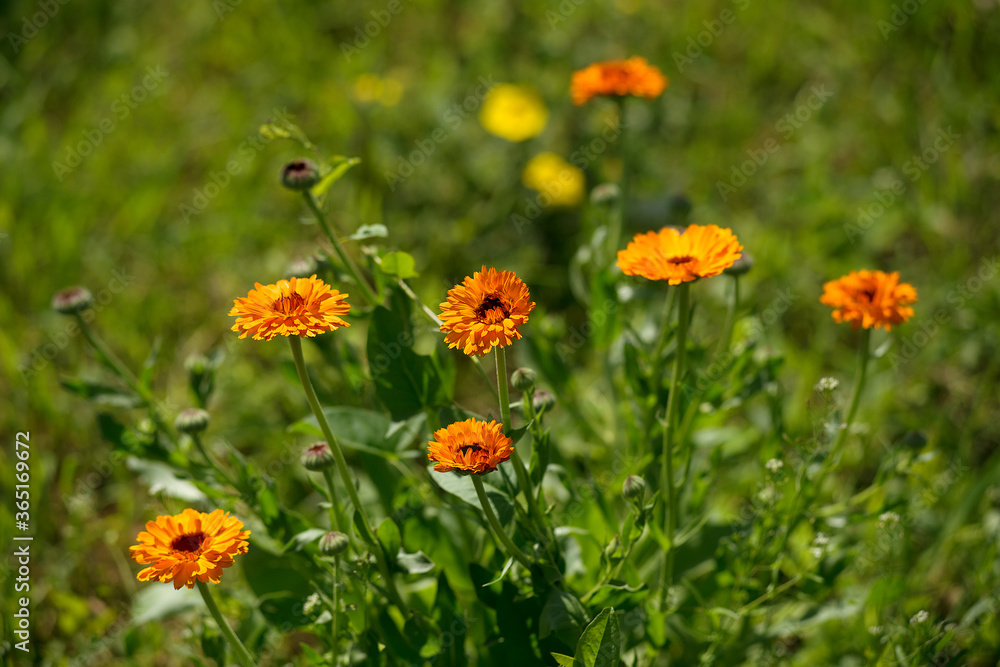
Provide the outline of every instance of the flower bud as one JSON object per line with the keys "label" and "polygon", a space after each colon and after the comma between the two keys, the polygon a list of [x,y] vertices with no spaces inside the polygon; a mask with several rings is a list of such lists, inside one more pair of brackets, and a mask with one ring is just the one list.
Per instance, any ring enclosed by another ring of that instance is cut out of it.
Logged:
{"label": "flower bud", "polygon": [[511,375],[511,382],[515,389],[522,392],[529,391],[535,386],[536,378],[536,372],[529,368],[517,368]]}
{"label": "flower bud", "polygon": [[723,273],[733,276],[740,276],[749,272],[755,263],[751,255],[745,251],[741,251],[741,257],[735,261],[732,265],[724,269]]}
{"label": "flower bud", "polygon": [[643,502],[646,489],[646,484],[643,478],[633,475],[628,475],[624,481],[622,489],[622,495],[627,501],[639,504]]}
{"label": "flower bud", "polygon": [[210,422],[210,415],[207,411],[197,408],[189,408],[182,411],[175,419],[175,426],[177,430],[183,433],[193,434],[202,432],[207,428]]}
{"label": "flower bud", "polygon": [[327,556],[337,556],[346,550],[349,546],[349,538],[345,533],[337,531],[331,531],[322,536],[319,541],[319,548],[322,553]]}
{"label": "flower bud", "polygon": [[302,465],[309,470],[314,471],[321,471],[334,465],[335,459],[330,446],[325,442],[318,442],[311,445],[304,450],[300,458]]}
{"label": "flower bud", "polygon": [[621,190],[619,185],[615,183],[602,183],[593,188],[590,194],[590,199],[593,204],[605,204],[610,203],[617,199],[621,196]]}
{"label": "flower bud", "polygon": [[74,286],[62,290],[56,293],[52,299],[51,305],[54,310],[62,314],[71,315],[81,312],[91,307],[94,302],[94,298],[91,292],[83,286]]}
{"label": "flower bud", "polygon": [[320,174],[318,168],[311,160],[305,158],[301,158],[288,163],[283,167],[281,179],[284,186],[289,189],[295,191],[305,191],[310,189],[320,181]]}
{"label": "flower bud", "polygon": [[206,356],[201,354],[192,354],[185,360],[184,365],[185,368],[191,375],[202,376],[209,370],[210,362]]}
{"label": "flower bud", "polygon": [[551,410],[556,405],[556,397],[551,392],[544,390],[537,390],[533,397],[533,407],[536,412],[547,411]]}

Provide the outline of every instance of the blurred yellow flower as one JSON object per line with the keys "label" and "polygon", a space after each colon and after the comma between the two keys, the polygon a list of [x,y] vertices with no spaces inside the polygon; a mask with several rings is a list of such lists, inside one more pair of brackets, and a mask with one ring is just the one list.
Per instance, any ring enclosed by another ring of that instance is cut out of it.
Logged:
{"label": "blurred yellow flower", "polygon": [[364,103],[377,102],[386,107],[394,106],[400,102],[402,95],[402,85],[400,81],[391,77],[381,78],[375,74],[365,73],[360,75],[354,80],[352,93],[355,100]]}
{"label": "blurred yellow flower", "polygon": [[548,117],[548,111],[542,99],[530,89],[512,84],[498,84],[492,88],[484,101],[479,115],[480,123],[490,133],[512,142],[521,142],[538,135],[545,127]]}
{"label": "blurred yellow flower", "polygon": [[550,201],[547,205],[568,207],[577,205],[583,198],[585,187],[585,177],[582,171],[555,153],[543,152],[533,157],[526,166],[522,175],[523,185],[550,197]]}

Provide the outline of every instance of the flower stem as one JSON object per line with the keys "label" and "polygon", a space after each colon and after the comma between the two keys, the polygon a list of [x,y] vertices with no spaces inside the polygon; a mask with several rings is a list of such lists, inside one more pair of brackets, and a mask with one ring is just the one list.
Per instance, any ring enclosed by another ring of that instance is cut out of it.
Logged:
{"label": "flower stem", "polygon": [[190,435],[194,443],[210,467],[214,468],[226,481],[228,483],[235,488],[239,488],[237,485],[229,476],[215,461],[208,453],[198,433],[191,433]]}
{"label": "flower stem", "polygon": [[205,603],[223,635],[233,650],[240,662],[245,667],[255,667],[256,662],[229,625],[217,605],[207,584],[200,581],[195,581],[198,589]]}
{"label": "flower stem", "polygon": [[[519,484],[527,500],[529,514],[539,529],[549,536],[548,526],[538,506],[532,483],[524,464],[515,446],[511,458]],[[497,381],[504,432],[510,434],[512,427],[505,350],[498,346],[495,350],[497,373]]]}
{"label": "flower stem", "polygon": [[354,279],[367,302],[372,305],[376,305],[380,302],[369,285],[367,280],[363,278],[354,263],[344,252],[338,239],[331,229],[325,215],[319,207],[311,190],[305,190],[303,194],[307,204],[317,220],[324,233],[330,241],[341,262]]}
{"label": "flower stem", "polygon": [[332,596],[332,638],[334,655],[338,655],[338,623],[337,619],[338,611],[338,590],[339,568],[339,557],[334,559],[334,570]]}
{"label": "flower stem", "polygon": [[503,544],[507,551],[525,567],[530,570],[531,563],[527,556],[517,547],[503,529],[494,513],[486,494],[480,475],[472,474],[473,483],[488,523],[498,540]]}
{"label": "flower stem", "polygon": [[333,474],[331,468],[323,468],[322,473],[327,484],[331,502],[330,503],[329,513],[332,526],[334,530],[345,532],[349,534],[350,530],[344,531],[345,524],[341,516],[340,503],[335,490]]}
{"label": "flower stem", "polygon": [[868,362],[870,355],[870,348],[871,328],[862,330],[862,339],[859,347],[857,360],[857,369],[847,414],[836,440],[831,452],[831,456],[838,453],[856,414],[866,379]]}
{"label": "flower stem", "polygon": [[677,494],[674,486],[673,469],[674,440],[677,416],[680,400],[681,379],[684,369],[689,308],[689,283],[682,283],[678,288],[678,319],[673,374],[663,430],[662,469],[661,473],[662,487],[666,492],[667,510],[665,520],[664,533],[670,546],[665,550],[662,577],[661,604],[665,608],[670,586],[672,586],[675,549],[673,543],[677,525]]}
{"label": "flower stem", "polygon": [[296,368],[308,402],[332,451],[343,482],[347,490],[355,510],[360,518],[359,532],[372,551],[385,580],[385,588],[390,599],[402,612],[406,613],[406,609],[397,590],[382,546],[375,536],[348,469],[339,441],[333,433],[323,412],[306,368],[302,351],[301,338],[297,336],[290,336],[289,340]]}

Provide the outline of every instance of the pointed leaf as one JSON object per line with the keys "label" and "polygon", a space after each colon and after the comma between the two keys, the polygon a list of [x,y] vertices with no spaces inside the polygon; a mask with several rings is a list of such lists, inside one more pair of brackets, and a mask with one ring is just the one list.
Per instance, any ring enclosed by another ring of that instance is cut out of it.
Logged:
{"label": "pointed leaf", "polygon": [[312,194],[318,197],[321,196],[334,184],[341,179],[350,168],[361,163],[360,158],[349,158],[342,156],[336,156],[329,162],[330,171],[321,179],[319,183],[312,188]]}
{"label": "pointed leaf", "polygon": [[607,606],[586,629],[578,642],[574,662],[574,667],[617,667],[620,660],[620,649],[621,639],[618,619],[613,608]]}

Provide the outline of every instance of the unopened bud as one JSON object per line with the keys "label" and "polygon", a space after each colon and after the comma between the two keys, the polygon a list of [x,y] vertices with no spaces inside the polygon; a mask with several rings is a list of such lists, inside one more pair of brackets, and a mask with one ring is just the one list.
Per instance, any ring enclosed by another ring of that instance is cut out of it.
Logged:
{"label": "unopened bud", "polygon": [[345,533],[337,531],[331,531],[321,537],[319,543],[319,548],[322,553],[327,556],[337,556],[346,550],[349,546],[349,538]]}
{"label": "unopened bud", "polygon": [[535,386],[536,378],[536,372],[529,368],[517,368],[511,375],[511,382],[515,389],[522,392],[529,391]]}
{"label": "unopened bud", "polygon": [[547,411],[551,410],[556,405],[556,397],[551,392],[544,390],[537,390],[533,397],[533,406],[536,412]]}
{"label": "unopened bud", "polygon": [[281,178],[283,186],[294,191],[304,191],[310,189],[320,181],[320,174],[316,165],[310,159],[302,158],[284,165]]}
{"label": "unopened bud", "polygon": [[334,465],[335,459],[330,446],[325,442],[318,442],[311,445],[304,450],[300,458],[302,465],[309,470],[314,471],[321,471]]}
{"label": "unopened bud", "polygon": [[622,489],[622,495],[627,501],[642,504],[646,489],[646,484],[643,478],[633,475],[628,475],[624,481]]}
{"label": "unopened bud", "polygon": [[621,196],[621,190],[619,185],[615,183],[602,183],[593,188],[590,194],[590,199],[593,204],[603,204],[612,202]]}
{"label": "unopened bud", "polygon": [[62,314],[71,315],[81,312],[91,307],[94,302],[94,298],[91,292],[83,286],[74,286],[62,290],[58,292],[53,296],[51,304],[53,309]]}
{"label": "unopened bud", "polygon": [[740,276],[749,272],[753,267],[754,261],[751,255],[745,251],[741,251],[741,257],[735,261],[732,265],[724,269],[723,273],[734,276]]}
{"label": "unopened bud", "polygon": [[189,408],[182,411],[175,419],[175,426],[179,432],[191,434],[199,433],[207,429],[210,422],[210,415],[207,411],[197,408]]}
{"label": "unopened bud", "polygon": [[210,363],[207,357],[201,354],[192,354],[185,360],[184,365],[185,368],[190,374],[200,376],[205,374],[209,370]]}

